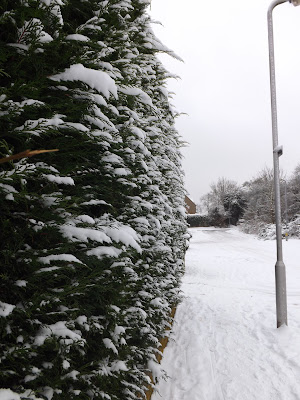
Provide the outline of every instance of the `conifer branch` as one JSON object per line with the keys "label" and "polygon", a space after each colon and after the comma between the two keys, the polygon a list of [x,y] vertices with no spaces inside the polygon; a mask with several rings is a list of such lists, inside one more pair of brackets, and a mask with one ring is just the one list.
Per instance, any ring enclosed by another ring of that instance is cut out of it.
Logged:
{"label": "conifer branch", "polygon": [[23,30],[18,39],[17,43],[21,43],[21,41],[22,41],[25,34],[33,25],[33,20],[31,19],[29,23],[28,23],[26,27],[26,22],[23,28]]}

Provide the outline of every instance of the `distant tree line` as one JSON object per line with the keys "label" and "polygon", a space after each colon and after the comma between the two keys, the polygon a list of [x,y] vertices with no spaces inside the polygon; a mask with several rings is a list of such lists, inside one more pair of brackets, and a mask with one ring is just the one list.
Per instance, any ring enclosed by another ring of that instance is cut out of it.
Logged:
{"label": "distant tree line", "polygon": [[[199,226],[215,226],[224,227],[230,225],[235,225],[242,221],[247,231],[252,232],[258,232],[265,225],[275,223],[275,209],[273,179],[273,170],[266,167],[250,180],[240,185],[236,182],[223,177],[218,179],[217,183],[212,183],[210,192],[206,194],[201,198],[198,207],[200,211]],[[283,226],[291,225],[290,229],[292,233],[297,234],[298,230],[298,224],[294,222],[300,218],[300,165],[299,163],[289,178],[282,172],[280,173],[281,191],[281,205]],[[194,218],[189,217],[190,226],[196,226],[197,213]],[[204,220],[206,225],[202,224]]]}

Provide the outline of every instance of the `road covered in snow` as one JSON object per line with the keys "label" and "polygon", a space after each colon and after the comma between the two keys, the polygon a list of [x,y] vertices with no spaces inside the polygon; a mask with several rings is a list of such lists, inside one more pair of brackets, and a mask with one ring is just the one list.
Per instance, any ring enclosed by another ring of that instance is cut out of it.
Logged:
{"label": "road covered in snow", "polygon": [[183,300],[178,307],[170,340],[163,357],[162,366],[170,378],[161,381],[157,386],[158,391],[153,394],[152,400],[300,400],[300,240],[292,239],[283,243],[284,259],[287,270],[288,316],[288,327],[276,328],[275,290],[274,266],[276,259],[276,242],[258,240],[254,236],[244,234],[236,229],[193,228],[189,231],[193,235],[186,258],[186,273],[182,284]]}

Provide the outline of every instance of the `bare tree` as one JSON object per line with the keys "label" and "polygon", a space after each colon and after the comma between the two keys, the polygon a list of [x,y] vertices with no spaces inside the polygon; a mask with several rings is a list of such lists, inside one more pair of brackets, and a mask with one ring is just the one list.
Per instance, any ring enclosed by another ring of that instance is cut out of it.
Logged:
{"label": "bare tree", "polygon": [[211,184],[211,190],[209,193],[202,197],[202,202],[206,208],[207,214],[211,216],[212,219],[218,221],[213,223],[220,225],[220,221],[223,220],[222,224],[236,224],[240,217],[243,215],[246,202],[241,188],[237,182],[223,178],[219,178],[217,182]]}
{"label": "bare tree", "polygon": [[225,212],[224,206],[224,202],[225,196],[226,196],[230,194],[234,194],[240,191],[240,188],[237,182],[230,180],[226,179],[228,178],[220,177],[216,183],[212,183],[210,187],[211,187],[211,192],[210,192],[212,200],[213,206],[218,208],[220,212]]}
{"label": "bare tree", "polygon": [[[244,184],[245,191],[248,205],[245,214],[245,220],[259,221],[267,223],[275,223],[275,216],[274,193],[274,180],[273,169],[266,167],[259,172],[255,178],[248,182]],[[281,170],[280,175],[281,181],[284,181],[285,175]],[[284,195],[282,190],[282,200]]]}

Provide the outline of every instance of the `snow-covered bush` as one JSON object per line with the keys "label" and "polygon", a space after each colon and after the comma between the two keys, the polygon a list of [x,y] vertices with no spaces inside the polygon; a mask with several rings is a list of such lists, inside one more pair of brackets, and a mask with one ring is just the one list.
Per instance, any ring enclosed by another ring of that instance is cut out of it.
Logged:
{"label": "snow-covered bush", "polygon": [[269,231],[271,232],[271,236],[273,236],[274,232],[276,231],[272,228],[276,226],[273,224],[267,224],[257,219],[255,220],[249,221],[245,220],[240,226],[240,229],[244,232],[248,234],[254,234],[260,237],[265,233],[263,232]]}
{"label": "snow-covered bush", "polygon": [[276,239],[276,228],[275,224],[266,224],[261,223],[260,226],[259,231],[258,229],[257,236],[261,239],[268,240],[272,240]]}
{"label": "snow-covered bush", "polygon": [[[260,239],[271,240],[276,239],[276,224],[267,224],[263,222],[259,221],[254,222],[246,221],[240,227],[243,232],[257,235]],[[289,238],[290,237],[300,238],[300,217],[298,216],[292,221],[287,224],[282,224],[282,234],[284,238],[287,233]]]}
{"label": "snow-covered bush", "polygon": [[293,221],[291,221],[288,225],[288,232],[289,236],[293,237],[297,237],[300,238],[300,215],[296,215]]}
{"label": "snow-covered bush", "polygon": [[153,34],[146,11],[149,0],[69,0],[3,1],[0,6],[0,113],[2,157],[28,149],[60,149],[55,152],[1,164],[0,181],[1,283],[0,298],[1,360],[0,380],[3,388],[14,391],[15,398],[70,399],[135,399],[144,395],[149,378],[148,374],[172,307],[178,301],[179,283],[183,270],[187,238],[179,136],[174,127],[175,114],[170,105],[166,85],[169,75],[156,56],[158,51],[169,52]]}

